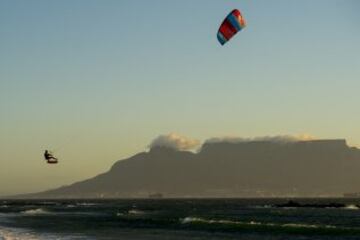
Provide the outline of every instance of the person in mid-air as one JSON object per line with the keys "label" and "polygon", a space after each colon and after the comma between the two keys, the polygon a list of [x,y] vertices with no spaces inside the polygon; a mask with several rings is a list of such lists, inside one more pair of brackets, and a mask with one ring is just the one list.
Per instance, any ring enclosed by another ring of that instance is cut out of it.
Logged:
{"label": "person in mid-air", "polygon": [[52,160],[53,160],[57,161],[58,159],[53,156],[48,150],[45,150],[44,157],[47,161]]}

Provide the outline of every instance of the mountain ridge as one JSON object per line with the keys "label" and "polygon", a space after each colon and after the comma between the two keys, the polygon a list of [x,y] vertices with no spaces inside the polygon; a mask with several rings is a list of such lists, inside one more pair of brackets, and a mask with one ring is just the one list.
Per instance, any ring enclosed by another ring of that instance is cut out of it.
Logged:
{"label": "mountain ridge", "polygon": [[229,142],[225,141],[215,142],[205,142],[198,152],[180,151],[166,147],[155,147],[146,152],[142,152],[126,159],[115,162],[111,168],[106,172],[89,179],[55,189],[33,194],[22,195],[22,197],[33,198],[95,198],[99,197],[120,198],[145,198],[154,193],[160,193],[167,197],[282,197],[340,196],[344,193],[359,191],[360,178],[357,173],[360,168],[360,150],[348,146],[345,139],[293,141],[288,142],[268,141],[251,141]]}

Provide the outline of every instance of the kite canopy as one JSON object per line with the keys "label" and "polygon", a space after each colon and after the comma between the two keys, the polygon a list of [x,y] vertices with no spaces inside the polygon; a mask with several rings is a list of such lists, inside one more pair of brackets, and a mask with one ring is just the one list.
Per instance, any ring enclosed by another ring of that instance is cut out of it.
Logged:
{"label": "kite canopy", "polygon": [[246,25],[245,21],[240,12],[238,9],[233,9],[235,10],[231,11],[221,24],[217,34],[218,41],[219,41],[221,45],[223,45],[228,41],[238,32],[243,29]]}

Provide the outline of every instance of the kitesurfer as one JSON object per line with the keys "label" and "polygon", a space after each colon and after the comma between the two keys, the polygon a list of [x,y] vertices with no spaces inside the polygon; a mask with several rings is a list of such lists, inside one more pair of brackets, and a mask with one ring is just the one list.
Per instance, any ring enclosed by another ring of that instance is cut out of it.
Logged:
{"label": "kitesurfer", "polygon": [[53,156],[48,150],[45,150],[44,157],[47,161],[51,161],[52,160],[57,161],[58,159]]}

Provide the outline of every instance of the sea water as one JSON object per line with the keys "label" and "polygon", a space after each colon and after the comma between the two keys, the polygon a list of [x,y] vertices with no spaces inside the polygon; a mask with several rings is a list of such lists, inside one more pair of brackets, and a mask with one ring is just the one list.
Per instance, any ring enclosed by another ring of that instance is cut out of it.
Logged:
{"label": "sea water", "polygon": [[284,239],[304,240],[308,239],[315,240],[344,240],[360,239],[360,199],[293,199],[299,204],[319,204],[342,203],[345,207],[286,207],[280,206],[289,200],[286,199],[129,199],[127,200],[0,200],[0,240],[28,240],[55,239],[59,240],[76,239],[121,239],[125,240],[162,239],[176,240],[181,239],[211,239],[215,240],[220,239],[273,240]]}

